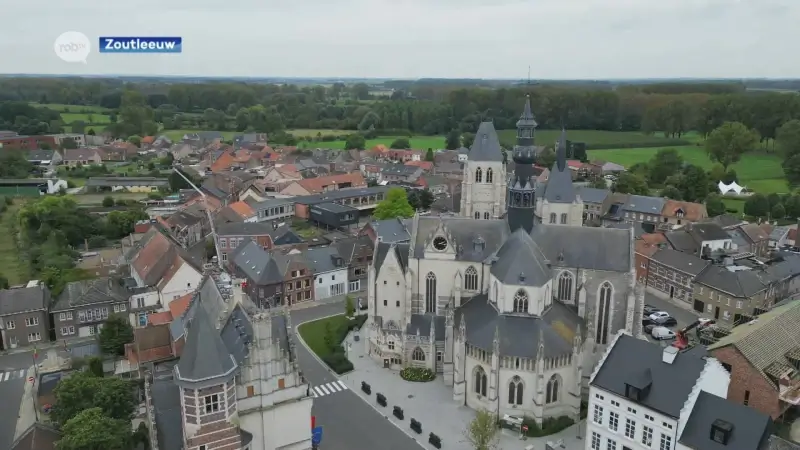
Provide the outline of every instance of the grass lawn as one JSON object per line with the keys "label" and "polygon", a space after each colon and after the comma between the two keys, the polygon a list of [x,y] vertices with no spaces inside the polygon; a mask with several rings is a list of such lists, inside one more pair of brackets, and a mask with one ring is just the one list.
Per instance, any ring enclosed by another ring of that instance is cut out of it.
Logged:
{"label": "grass lawn", "polygon": [[17,285],[28,281],[27,265],[22,262],[17,250],[12,233],[12,225],[16,218],[17,213],[22,205],[22,201],[17,200],[0,216],[0,268],[0,273],[7,278],[10,285]]}
{"label": "grass lawn", "polygon": [[110,109],[99,106],[68,105],[64,104],[49,104],[31,103],[35,106],[40,106],[60,112],[64,112],[65,109],[67,109],[71,112],[81,112],[103,114],[110,112]]}
{"label": "grass lawn", "polygon": [[[647,135],[640,132],[621,132],[594,130],[566,130],[567,139],[576,142],[584,142],[588,145],[618,144],[629,145],[658,143],[667,140],[662,134]],[[561,130],[537,130],[535,134],[537,144],[547,146],[551,146],[555,145],[560,137]],[[499,130],[498,134],[502,140],[511,141],[516,140],[516,130]]]}
{"label": "grass lawn", "polygon": [[[739,183],[757,192],[766,194],[773,193],[786,193],[790,191],[783,174],[781,158],[775,154],[755,153],[745,154],[739,162],[732,167],[737,173]],[[587,151],[590,160],[600,160],[613,162],[628,167],[638,163],[648,161],[658,152],[659,148],[631,148],[629,149],[594,150]],[[674,147],[686,162],[697,165],[705,169],[709,169],[713,165],[702,146],[684,146],[680,147]]]}
{"label": "grass lawn", "polygon": [[343,314],[302,324],[298,328],[299,333],[302,338],[315,354],[321,358],[328,355],[331,352],[325,342],[326,330],[328,324],[334,332],[341,327],[346,327],[349,321]]}
{"label": "grass lawn", "polygon": [[351,130],[322,129],[298,129],[296,130],[288,130],[288,134],[289,133],[297,137],[308,137],[306,136],[314,137],[318,135],[328,135],[345,136],[355,132]]}
{"label": "grass lawn", "polygon": [[[210,130],[201,130],[181,129],[179,130],[163,130],[159,132],[159,135],[165,135],[174,142],[181,140],[185,134],[197,133]],[[234,135],[241,134],[237,132],[231,131],[222,131],[223,140],[232,140]]]}
{"label": "grass lawn", "polygon": [[111,123],[109,115],[97,113],[98,114],[90,113],[89,114],[83,113],[61,113],[62,120],[65,124],[69,124],[75,121],[83,121],[87,123],[98,124],[109,124]]}

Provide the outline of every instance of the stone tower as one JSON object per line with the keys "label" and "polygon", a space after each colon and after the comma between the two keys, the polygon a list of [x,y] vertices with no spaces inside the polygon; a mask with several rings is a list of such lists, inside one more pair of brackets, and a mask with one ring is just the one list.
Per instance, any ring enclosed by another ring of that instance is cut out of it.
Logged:
{"label": "stone tower", "polygon": [[517,123],[517,142],[513,154],[513,160],[515,164],[514,175],[509,185],[508,206],[508,213],[507,220],[512,233],[521,227],[529,233],[532,229],[535,221],[536,189],[533,168],[536,158],[534,143],[534,135],[537,124],[531,111],[530,98],[527,97],[523,112]]}
{"label": "stone tower", "polygon": [[179,362],[174,369],[175,380],[180,388],[180,398],[183,411],[182,419],[185,450],[227,450],[233,448],[242,448],[241,435],[237,426],[238,414],[235,378],[238,367],[236,361],[228,351],[204,308],[198,307],[189,323],[185,346]]}
{"label": "stone tower", "polygon": [[463,181],[462,179],[461,215],[477,219],[499,219],[506,211],[506,192],[507,186],[504,151],[500,147],[499,138],[492,122],[484,122],[480,125],[468,154],[468,159],[464,166]]}

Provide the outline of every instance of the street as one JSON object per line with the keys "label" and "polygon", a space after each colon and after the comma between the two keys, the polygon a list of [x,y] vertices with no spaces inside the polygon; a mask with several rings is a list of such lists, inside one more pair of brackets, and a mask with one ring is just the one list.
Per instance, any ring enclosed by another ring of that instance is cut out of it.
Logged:
{"label": "street", "polygon": [[[316,426],[323,426],[323,438],[319,448],[323,450],[357,450],[362,449],[407,450],[418,448],[418,444],[349,389],[342,389],[342,384],[337,383],[337,378],[332,374],[313,357],[297,337],[296,348],[301,371],[315,389],[315,397],[312,413],[316,418]],[[344,307],[342,302],[293,311],[291,315],[293,325],[344,312]]]}
{"label": "street", "polygon": [[3,406],[4,412],[0,417],[0,448],[5,449],[11,448],[15,435],[17,420],[26,380],[26,373],[33,363],[33,352],[26,352],[0,356],[0,402]]}
{"label": "street", "polygon": [[644,302],[645,304],[650,305],[668,313],[677,320],[677,325],[669,328],[674,331],[679,330],[694,322],[699,317],[699,314],[691,310],[680,307],[670,301],[658,297],[646,291]]}

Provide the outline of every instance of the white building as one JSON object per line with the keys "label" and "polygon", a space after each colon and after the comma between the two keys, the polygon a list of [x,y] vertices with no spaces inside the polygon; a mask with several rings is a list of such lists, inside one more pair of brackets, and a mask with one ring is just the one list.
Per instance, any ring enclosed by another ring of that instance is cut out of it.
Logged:
{"label": "white building", "polygon": [[304,252],[304,255],[313,269],[314,273],[314,299],[319,300],[349,293],[348,292],[348,267],[345,263],[343,258],[339,255],[337,248],[333,246],[321,247],[311,248]]}
{"label": "white building", "polygon": [[151,435],[159,449],[216,450],[230,449],[253,450],[311,450],[311,412],[313,400],[307,383],[300,373],[292,338],[293,330],[288,310],[260,312],[242,292],[240,279],[228,285],[213,275],[205,278],[185,313],[171,324],[171,333],[185,343],[178,364],[161,370],[157,365],[146,386],[148,414]]}
{"label": "white building", "polygon": [[[699,396],[708,394],[721,399],[726,398],[731,376],[720,362],[709,356],[702,345],[683,352],[672,346],[664,348],[646,340],[635,338],[621,331],[614,339],[600,362],[591,375],[586,433],[586,450],[656,449],[663,450],[675,449],[692,417],[694,424],[696,417],[692,414]],[[711,435],[711,429],[703,430],[706,437]]]}
{"label": "white building", "polygon": [[[463,192],[473,191],[473,198],[462,211],[467,217],[415,216],[408,224],[408,242],[382,242],[379,232],[368,283],[367,352],[385,367],[395,370],[410,366],[431,368],[441,375],[457,403],[502,414],[526,415],[540,422],[547,417],[578,416],[581,396],[588,383],[589,368],[594,365],[617,330],[640,333],[644,290],[635,288],[633,233],[629,230],[538,224],[535,215],[536,196],[533,133],[534,121],[528,103],[518,125],[518,144],[514,149],[515,172],[510,184],[506,184],[500,147],[491,122],[482,124],[468,158],[471,173],[479,170],[483,173],[464,180]],[[502,177],[503,183],[485,183],[488,170]]]}

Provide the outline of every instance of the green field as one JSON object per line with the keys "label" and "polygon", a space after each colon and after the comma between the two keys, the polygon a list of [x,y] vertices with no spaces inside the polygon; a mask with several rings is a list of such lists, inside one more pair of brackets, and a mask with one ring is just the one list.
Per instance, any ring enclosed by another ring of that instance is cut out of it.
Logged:
{"label": "green field", "polygon": [[[740,162],[731,167],[737,172],[738,183],[759,193],[786,193],[790,191],[782,170],[780,157],[772,154],[756,153],[744,154]],[[626,167],[639,163],[648,161],[658,152],[659,148],[632,148],[628,149],[596,150],[586,151],[590,160],[598,160],[617,163]],[[693,164],[708,170],[713,165],[702,146],[684,146],[682,147],[670,147],[677,151],[687,163]]]}
{"label": "green field", "polygon": [[[407,138],[412,149],[423,150],[428,148],[439,149],[444,148],[444,137],[436,136],[424,136],[420,137],[415,137]],[[344,149],[345,145],[345,140],[338,141],[314,142],[302,141],[298,143],[298,147],[303,148],[319,148]],[[388,148],[395,140],[402,137],[381,137],[383,138],[370,139],[366,141],[366,149],[371,149],[378,145],[383,145]]]}
{"label": "green field", "polygon": [[304,137],[315,137],[319,134],[320,135],[326,135],[345,136],[355,132],[351,130],[320,129],[297,129],[295,130],[286,130],[291,134],[299,138]]}
{"label": "green field", "polygon": [[[174,142],[180,141],[185,134],[197,133],[210,130],[201,130],[182,129],[178,130],[163,130],[158,134],[166,136]],[[223,140],[232,140],[234,136],[241,133],[236,132],[232,131],[222,131]]]}
{"label": "green field", "polygon": [[[583,142],[589,145],[602,145],[619,144],[620,146],[649,145],[657,144],[668,140],[661,134],[647,135],[640,132],[621,132],[594,130],[567,130],[566,135],[567,139],[574,142]],[[561,130],[537,130],[535,134],[535,140],[538,145],[550,146],[554,146],[557,142],[561,134]],[[508,142],[516,139],[516,130],[501,130],[497,132],[501,139]],[[692,140],[687,137],[686,140]]]}
{"label": "green field", "polygon": [[70,113],[89,113],[106,114],[110,112],[110,109],[99,106],[70,105],[62,104],[49,104],[31,103],[35,106],[39,106],[54,110],[60,112],[65,112],[65,109],[68,109]]}
{"label": "green field", "polygon": [[111,124],[110,116],[106,114],[94,113],[61,113],[62,120],[65,124],[69,124],[75,121],[83,121],[87,123],[98,124]]}
{"label": "green field", "polygon": [[100,194],[82,194],[70,196],[79,204],[84,205],[101,205],[104,198],[110,196],[115,199],[128,200],[142,200],[148,198],[148,193],[102,193]]}

